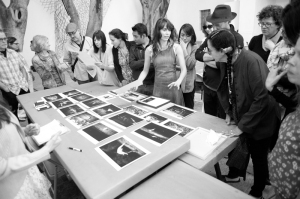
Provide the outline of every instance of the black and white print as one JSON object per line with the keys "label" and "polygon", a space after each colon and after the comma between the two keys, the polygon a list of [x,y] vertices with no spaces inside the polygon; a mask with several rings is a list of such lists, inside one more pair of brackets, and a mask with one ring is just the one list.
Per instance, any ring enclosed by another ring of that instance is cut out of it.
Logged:
{"label": "black and white print", "polygon": [[131,102],[143,99],[144,97],[145,99],[145,96],[137,93],[131,92],[127,92],[125,93],[120,95],[120,97],[130,102]]}
{"label": "black and white print", "polygon": [[42,99],[48,102],[53,102],[63,98],[60,94],[52,94],[54,95],[50,95],[48,96],[42,97]]}
{"label": "black and white print", "polygon": [[62,108],[70,105],[74,105],[72,104],[74,103],[67,98],[65,98],[52,102],[50,102],[50,105],[55,109]]}
{"label": "black and white print", "polygon": [[93,98],[92,96],[85,94],[78,94],[80,95],[71,96],[70,98],[79,102],[87,100]]}
{"label": "black and white print", "polygon": [[187,136],[189,134],[193,131],[195,130],[195,128],[184,125],[173,121],[170,121],[170,120],[165,122],[164,121],[163,125],[178,131],[180,131],[179,135],[183,137]]}
{"label": "black and white print", "polygon": [[160,146],[178,134],[180,132],[171,129],[167,127],[162,126],[158,124],[153,123],[149,123],[138,129],[133,132],[133,134],[137,135],[137,136],[150,142],[154,144],[155,145]]}
{"label": "black and white print", "polygon": [[138,103],[148,106],[152,108],[158,108],[168,103],[170,101],[165,99],[152,96],[151,96],[149,97],[148,97],[142,100],[139,100]]}
{"label": "black and white print", "polygon": [[76,95],[81,94],[81,92],[75,89],[73,90],[68,91],[61,93],[67,97],[70,97]]}
{"label": "black and white print", "polygon": [[135,115],[140,116],[144,115],[148,113],[149,112],[139,107],[132,105],[129,106],[122,109],[124,109],[124,110]]}
{"label": "black and white print", "polygon": [[148,114],[142,117],[148,122],[161,123],[169,119],[167,118],[154,113],[149,113],[151,114]]}
{"label": "black and white print", "polygon": [[75,115],[65,119],[77,128],[81,128],[88,125],[98,121],[100,121],[99,117],[98,117],[92,113],[88,111]]}
{"label": "black and white print", "polygon": [[162,112],[166,114],[174,117],[178,119],[182,119],[185,118],[190,115],[196,112],[196,111],[191,109],[176,105],[173,105],[161,111]]}
{"label": "black and white print", "polygon": [[122,111],[122,109],[121,108],[116,106],[112,104],[110,104],[97,108],[91,110],[96,113],[98,115],[102,117],[108,116],[116,113]]}
{"label": "black and white print", "polygon": [[112,94],[106,94],[102,95],[98,97],[100,100],[104,100],[105,101],[110,100],[116,98],[116,96]]}
{"label": "black and white print", "polygon": [[106,104],[107,104],[107,103],[97,98],[94,98],[81,102],[82,105],[87,108],[90,108],[98,106],[102,106]]}
{"label": "black and white print", "polygon": [[144,120],[141,118],[132,114],[125,112],[123,112],[109,118],[107,120],[117,126],[124,129],[136,124]]}
{"label": "black and white print", "polygon": [[108,123],[104,121],[97,123],[78,131],[78,132],[94,144],[96,144],[103,140],[121,132],[121,130]]}
{"label": "black and white print", "polygon": [[84,110],[86,109],[81,106],[77,104],[78,105],[73,105],[59,109],[57,110],[59,114],[61,114],[63,117],[67,117],[72,115],[77,114],[81,112],[86,111]]}
{"label": "black and white print", "polygon": [[150,152],[127,137],[123,136],[101,146],[96,148],[95,150],[112,166],[118,171],[133,163],[141,158],[146,156],[146,155],[150,154]]}

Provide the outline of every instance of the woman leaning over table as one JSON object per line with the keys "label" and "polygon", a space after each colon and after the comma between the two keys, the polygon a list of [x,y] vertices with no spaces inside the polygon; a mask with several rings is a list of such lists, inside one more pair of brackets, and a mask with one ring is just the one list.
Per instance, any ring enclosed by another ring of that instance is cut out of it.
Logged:
{"label": "woman leaning over table", "polygon": [[120,83],[120,87],[126,85],[134,80],[132,76],[132,71],[130,67],[129,66],[129,53],[131,45],[131,43],[127,41],[127,34],[123,33],[120,29],[114,29],[108,33],[112,44],[113,46],[112,52],[113,56],[113,60],[116,74]]}
{"label": "woman leaning over table", "polygon": [[196,69],[195,68],[197,60],[195,58],[195,53],[198,48],[198,47],[195,42],[196,42],[196,36],[195,32],[193,28],[190,24],[185,24],[180,28],[178,42],[180,45],[182,49],[184,57],[187,70],[187,73],[184,84],[181,88],[183,92],[183,96],[186,108],[187,107],[193,109],[194,107],[195,84],[196,73]]}
{"label": "woman leaning over table", "polygon": [[74,75],[69,66],[64,63],[60,63],[56,54],[56,53],[50,50],[50,46],[48,38],[45,36],[39,35],[37,35],[33,37],[32,43],[32,47],[35,53],[36,53],[32,59],[32,63],[36,71],[39,75],[42,80],[42,82],[44,89],[48,89],[57,87],[62,86],[66,84],[65,79],[63,72],[66,71],[68,72],[72,80],[74,81]]}
{"label": "woman leaning over table", "polygon": [[287,74],[288,80],[297,86],[297,95],[298,105],[295,111],[291,112],[283,121],[280,127],[278,140],[274,148],[270,154],[269,159],[270,180],[272,185],[275,187],[276,199],[300,199],[300,105],[299,107],[300,98],[300,25],[299,21],[300,15],[300,0],[295,0],[284,8],[282,16],[283,20],[283,24],[287,37],[294,47],[295,53],[288,61],[288,65],[287,70],[284,70],[277,75],[274,79],[280,79],[283,75]]}
{"label": "woman leaning over table", "polygon": [[93,73],[92,76],[96,76],[97,74],[97,78],[100,83],[104,85],[114,85],[118,86],[119,84],[114,68],[113,58],[112,53],[112,48],[106,43],[106,39],[105,34],[100,30],[96,30],[98,31],[95,31],[92,37],[93,43],[93,48],[90,49],[89,53],[91,57],[95,60],[96,64],[96,66],[88,66],[87,65],[88,69],[92,69],[91,72]]}
{"label": "woman leaning over table", "polygon": [[17,118],[9,111],[4,107],[2,102],[0,102],[0,198],[7,199],[50,199],[49,189],[51,184],[44,175],[41,174],[36,165],[50,158],[50,152],[54,150],[61,142],[60,136],[56,135],[50,139],[44,147],[34,152],[30,153],[26,144],[26,136],[35,135],[39,133],[39,126],[36,124],[32,124],[28,125],[23,129],[20,125]]}
{"label": "woman leaning over table", "polygon": [[277,43],[282,39],[280,30],[282,25],[281,20],[281,13],[283,8],[281,6],[275,5],[269,5],[261,10],[257,16],[259,21],[258,25],[261,27],[262,34],[253,37],[250,41],[249,46],[248,45],[249,49],[250,50],[256,53],[267,63],[267,60],[270,53]]}
{"label": "woman leaning over table", "polygon": [[[244,144],[242,152],[247,153],[248,151],[252,159],[254,171],[254,183],[249,194],[255,197],[260,198],[265,187],[265,183],[268,178],[268,166],[267,157],[272,134],[278,130],[280,116],[277,105],[274,99],[269,96],[267,90],[264,85],[268,72],[268,68],[262,59],[256,54],[250,51],[244,50],[240,50],[236,48],[236,40],[234,36],[229,30],[221,29],[211,33],[208,38],[208,47],[211,54],[216,62],[225,62],[224,66],[219,69],[223,71],[222,84],[220,88],[217,92],[221,98],[221,103],[227,115],[226,122],[229,123],[231,119],[237,126],[233,131],[236,135],[240,135],[240,142]],[[233,159],[239,148],[235,148],[229,158],[227,164],[229,167],[229,174],[226,176],[228,180],[243,176],[248,164],[249,159],[247,158],[241,160],[242,156],[236,159]],[[240,168],[241,163],[244,163],[244,167]]]}
{"label": "woman leaning over table", "polygon": [[[153,96],[155,96],[167,99],[176,104],[180,105],[184,105],[183,93],[180,88],[181,83],[186,75],[187,71],[183,54],[182,49],[179,44],[174,43],[175,30],[173,24],[167,19],[161,17],[156,23],[153,33],[153,44],[148,47],[145,52],[145,59],[144,68],[139,77],[137,81],[143,82],[148,73],[151,61],[153,62],[155,73]],[[180,67],[181,72],[179,78],[177,78],[176,73],[176,64]]]}

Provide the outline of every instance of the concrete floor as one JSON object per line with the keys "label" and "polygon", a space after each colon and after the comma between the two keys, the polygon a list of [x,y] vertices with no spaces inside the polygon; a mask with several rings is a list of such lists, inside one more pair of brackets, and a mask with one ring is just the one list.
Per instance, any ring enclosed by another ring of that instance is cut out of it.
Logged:
{"label": "concrete floor", "polygon": [[[84,198],[84,197],[73,181],[69,181],[65,176],[63,176],[59,179],[58,184],[58,198],[61,199],[80,199]],[[251,160],[250,162],[247,171],[246,181],[242,181],[238,183],[234,183],[230,184],[232,186],[246,193],[250,193],[249,192],[253,183],[253,168]],[[203,104],[201,98],[201,94],[196,92],[195,97],[195,107],[194,109],[198,111],[203,111]],[[265,199],[269,199],[274,198],[274,191],[273,187],[269,186],[266,186],[263,195]],[[35,77],[34,86],[35,90],[41,90],[43,89],[42,85],[41,80],[37,73],[34,73]],[[227,158],[224,158],[219,162],[222,174],[225,175],[228,173],[228,168],[226,165]],[[216,177],[215,171],[213,167],[206,170],[204,172],[214,177]],[[68,74],[66,74],[66,81],[68,85],[77,84],[71,80]],[[26,122],[22,122],[21,125],[24,126],[28,123]]]}

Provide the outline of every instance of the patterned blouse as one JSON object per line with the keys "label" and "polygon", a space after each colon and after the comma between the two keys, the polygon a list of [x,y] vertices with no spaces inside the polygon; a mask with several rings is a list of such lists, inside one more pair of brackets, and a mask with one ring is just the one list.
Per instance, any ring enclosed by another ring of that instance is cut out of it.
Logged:
{"label": "patterned blouse", "polygon": [[127,84],[133,81],[134,80],[132,76],[132,71],[130,67],[129,66],[129,52],[127,48],[124,48],[125,50],[126,51],[119,49],[118,52],[119,63],[122,69],[122,74],[124,78],[126,81],[125,85],[126,84]]}
{"label": "patterned blouse", "polygon": [[276,187],[277,191],[281,198],[288,199],[296,198],[300,193],[300,107],[298,107],[297,110],[289,114],[284,120],[281,125],[278,139],[275,147],[271,153],[269,157],[269,165],[270,179],[272,184]]}

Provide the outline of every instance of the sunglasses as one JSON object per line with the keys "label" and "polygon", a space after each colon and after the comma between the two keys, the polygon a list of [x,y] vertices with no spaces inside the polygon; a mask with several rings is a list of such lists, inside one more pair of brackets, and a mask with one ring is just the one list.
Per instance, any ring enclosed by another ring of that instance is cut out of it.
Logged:
{"label": "sunglasses", "polygon": [[213,25],[206,25],[208,26],[204,25],[203,24],[203,28],[204,30],[208,28],[210,29],[213,28]]}

